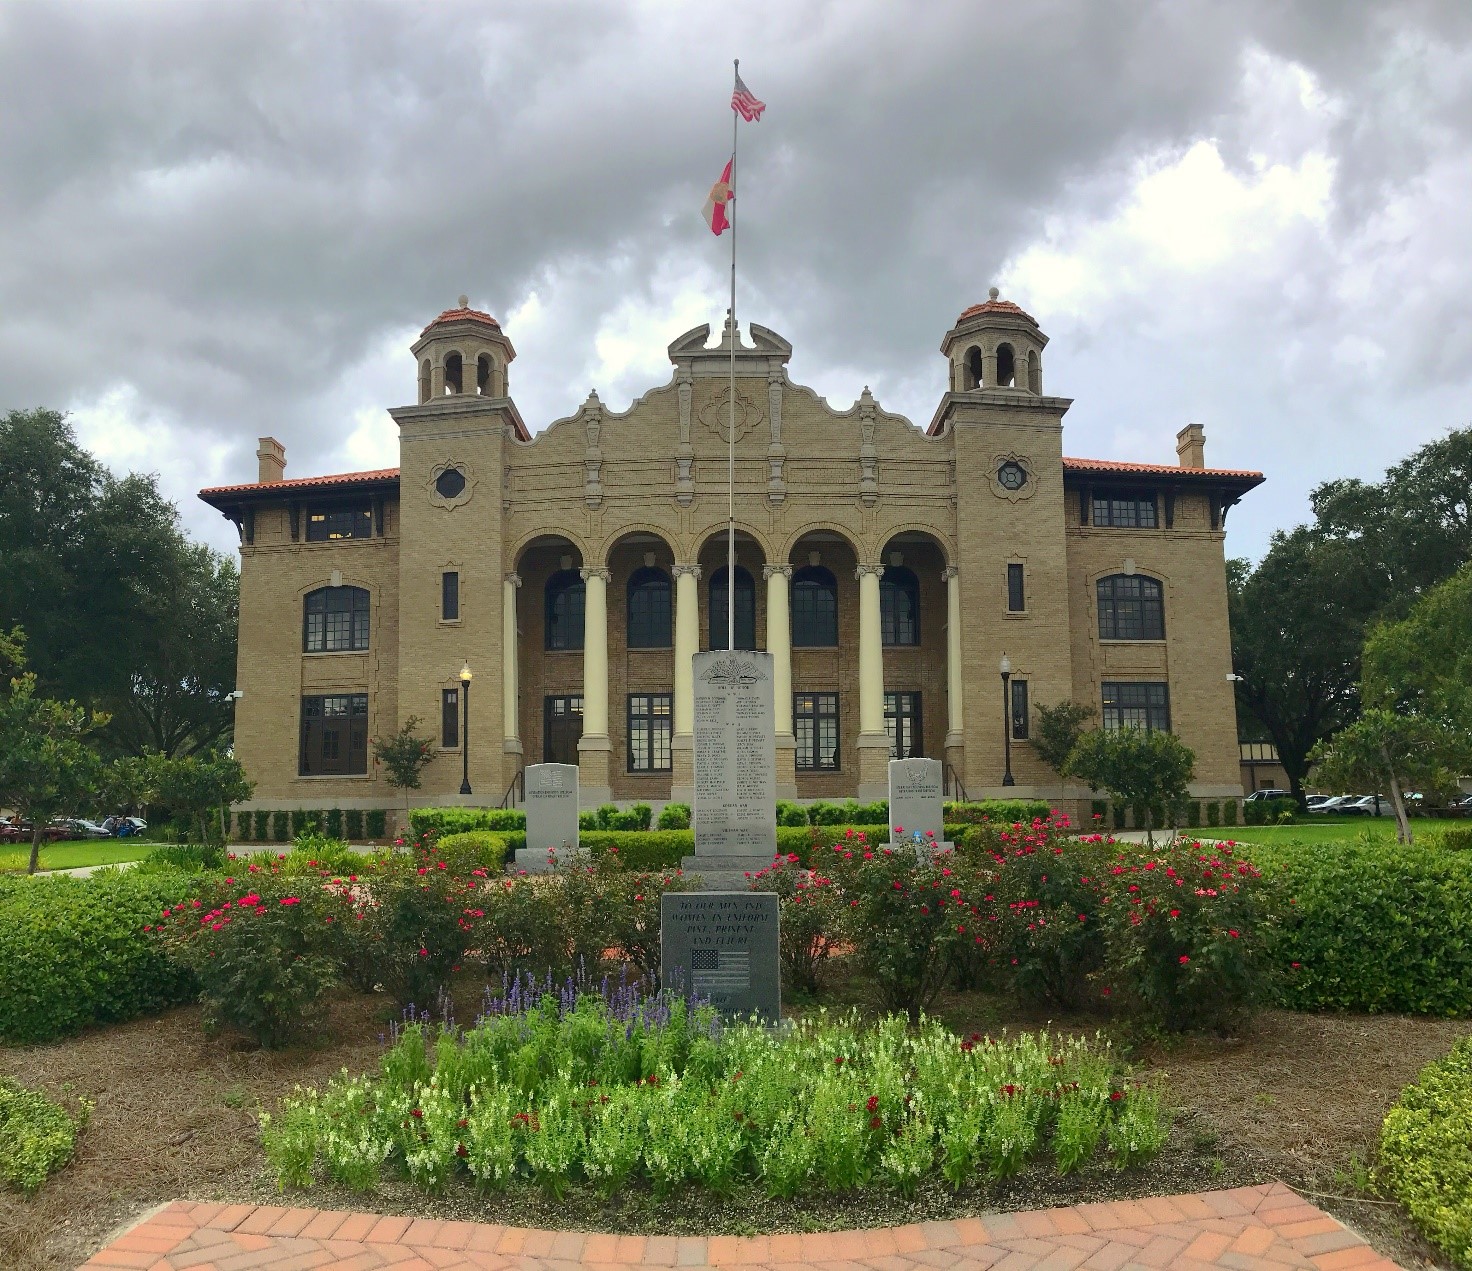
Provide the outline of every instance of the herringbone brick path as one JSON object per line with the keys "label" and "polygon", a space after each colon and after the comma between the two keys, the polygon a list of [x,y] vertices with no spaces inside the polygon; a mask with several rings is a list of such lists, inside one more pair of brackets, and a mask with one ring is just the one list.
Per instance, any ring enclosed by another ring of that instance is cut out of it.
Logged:
{"label": "herringbone brick path", "polygon": [[162,1271],[307,1271],[363,1271],[389,1267],[404,1271],[622,1271],[631,1266],[686,1268],[742,1267],[748,1271],[981,1271],[1069,1271],[1126,1271],[1130,1268],[1308,1268],[1320,1271],[1394,1271],[1394,1264],[1280,1182],[1250,1188],[967,1218],[883,1229],[758,1237],[646,1237],[557,1232],[338,1211],[176,1202],[146,1219],[90,1259],[84,1267]]}

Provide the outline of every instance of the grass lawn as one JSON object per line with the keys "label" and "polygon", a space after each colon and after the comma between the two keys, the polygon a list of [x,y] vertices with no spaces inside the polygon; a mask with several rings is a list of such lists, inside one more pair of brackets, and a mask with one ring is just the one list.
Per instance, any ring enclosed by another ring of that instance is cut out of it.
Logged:
{"label": "grass lawn", "polygon": [[[159,844],[129,838],[64,841],[41,845],[39,866],[42,870],[75,868],[141,860]],[[6,844],[0,851],[0,872],[26,871],[29,861],[30,844]]]}
{"label": "grass lawn", "polygon": [[[1199,828],[1188,833],[1245,843],[1279,844],[1293,842],[1315,845],[1339,842],[1353,843],[1368,835],[1378,841],[1394,842],[1397,829],[1392,815],[1378,817],[1309,817],[1292,824]],[[1419,842],[1423,835],[1431,839],[1440,828],[1465,824],[1463,820],[1447,820],[1432,818],[1413,818],[1410,823],[1414,837]]]}

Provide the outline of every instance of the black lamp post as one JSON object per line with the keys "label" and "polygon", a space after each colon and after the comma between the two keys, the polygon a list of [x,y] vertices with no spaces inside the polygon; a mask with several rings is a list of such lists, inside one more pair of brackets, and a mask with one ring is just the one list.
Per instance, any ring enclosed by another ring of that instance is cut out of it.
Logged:
{"label": "black lamp post", "polygon": [[1005,770],[1002,782],[1003,787],[1015,786],[1015,782],[1010,765],[1010,749],[1011,731],[1009,685],[1012,669],[1010,661],[1004,653],[999,666],[1002,683],[1003,695],[1003,709]]}
{"label": "black lamp post", "polygon": [[463,666],[459,676],[461,687],[463,707],[463,717],[461,745],[462,753],[462,781],[459,792],[463,796],[471,795],[472,791],[468,778],[468,740],[469,694],[471,685],[472,673],[467,662]]}

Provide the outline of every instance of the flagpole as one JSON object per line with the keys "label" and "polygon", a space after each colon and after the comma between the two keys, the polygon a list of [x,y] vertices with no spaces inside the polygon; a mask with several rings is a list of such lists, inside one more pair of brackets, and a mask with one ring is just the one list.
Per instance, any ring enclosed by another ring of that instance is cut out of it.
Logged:
{"label": "flagpole", "polygon": [[[735,652],[735,612],[737,591],[735,573],[734,465],[736,424],[736,344],[738,337],[736,319],[736,225],[733,200],[726,205],[732,210],[729,218],[731,230],[730,305],[728,474],[727,629],[727,650]],[[733,134],[731,190],[736,188],[736,158],[739,117],[733,103],[732,112]],[[733,95],[739,76],[739,58],[733,61]]]}

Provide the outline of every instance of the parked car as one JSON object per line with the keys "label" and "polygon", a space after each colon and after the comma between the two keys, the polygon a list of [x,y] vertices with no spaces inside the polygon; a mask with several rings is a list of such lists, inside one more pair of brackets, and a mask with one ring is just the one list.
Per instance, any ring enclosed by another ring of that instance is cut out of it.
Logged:
{"label": "parked car", "polygon": [[1281,798],[1292,798],[1291,790],[1271,788],[1258,790],[1246,796],[1245,802],[1255,802]]}
{"label": "parked car", "polygon": [[1346,804],[1353,802],[1357,796],[1345,795],[1324,797],[1322,802],[1310,805],[1309,811],[1314,813],[1329,814],[1338,814]]}
{"label": "parked car", "polygon": [[1319,807],[1322,804],[1328,802],[1335,796],[1331,796],[1320,794],[1310,794],[1305,796],[1305,805],[1307,810],[1312,811]]}
{"label": "parked car", "polygon": [[20,827],[9,818],[0,818],[0,842],[17,842],[21,840],[22,834]]}
{"label": "parked car", "polygon": [[1340,809],[1341,812],[1351,815],[1379,816],[1393,814],[1393,808],[1390,800],[1386,796],[1365,795],[1358,797]]}
{"label": "parked car", "polygon": [[111,838],[111,832],[98,823],[84,818],[68,818],[58,823],[66,826],[72,838],[87,839]]}

